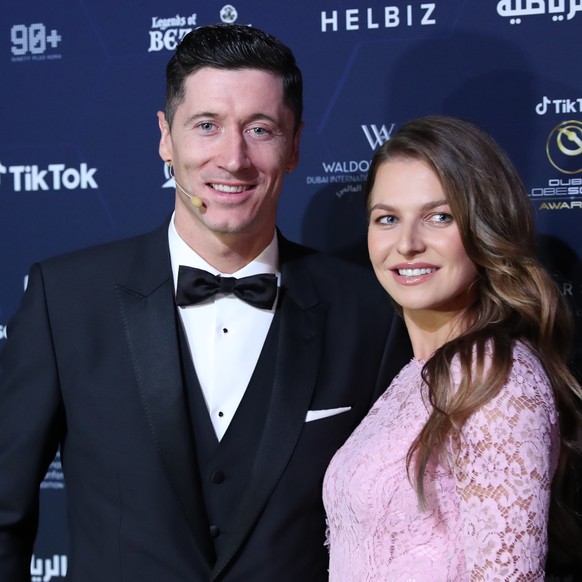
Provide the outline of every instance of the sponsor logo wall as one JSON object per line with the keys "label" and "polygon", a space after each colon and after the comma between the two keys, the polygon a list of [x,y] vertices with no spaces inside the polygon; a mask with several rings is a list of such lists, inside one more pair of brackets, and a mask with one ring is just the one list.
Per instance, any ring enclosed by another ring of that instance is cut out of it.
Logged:
{"label": "sponsor logo wall", "polygon": [[[143,232],[161,223],[173,208],[173,182],[157,153],[158,133],[156,113],[163,105],[165,65],[180,39],[195,27],[215,22],[240,23],[264,28],[292,46],[305,77],[305,122],[299,167],[287,178],[280,205],[279,226],[288,237],[355,261],[366,260],[364,186],[372,152],[411,117],[439,113],[461,116],[479,123],[503,145],[520,170],[537,216],[540,252],[573,307],[579,331],[582,326],[582,82],[578,55],[582,49],[582,3],[578,0],[482,0],[473,3],[462,0],[368,0],[350,5],[338,0],[322,0],[275,3],[265,0],[228,4],[215,0],[166,2],[118,0],[114,5],[83,0],[10,2],[3,6],[0,51],[1,94],[0,187],[0,350],[9,333],[8,321],[19,305],[30,264],[40,259],[74,249]],[[58,457],[51,466],[41,489],[41,524],[31,568],[31,580],[63,580],[67,567],[68,544],[64,516],[65,486]],[[582,361],[582,332],[578,332],[576,358]]]}

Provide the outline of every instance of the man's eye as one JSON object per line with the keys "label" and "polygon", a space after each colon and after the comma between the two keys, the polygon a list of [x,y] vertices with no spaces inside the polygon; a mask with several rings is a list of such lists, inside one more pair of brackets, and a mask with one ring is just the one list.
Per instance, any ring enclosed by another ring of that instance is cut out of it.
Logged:
{"label": "man's eye", "polygon": [[202,122],[197,126],[204,131],[210,131],[214,128],[214,124],[210,122]]}
{"label": "man's eye", "polygon": [[270,133],[266,128],[262,127],[255,127],[251,129],[252,133],[257,136],[264,136],[269,134]]}

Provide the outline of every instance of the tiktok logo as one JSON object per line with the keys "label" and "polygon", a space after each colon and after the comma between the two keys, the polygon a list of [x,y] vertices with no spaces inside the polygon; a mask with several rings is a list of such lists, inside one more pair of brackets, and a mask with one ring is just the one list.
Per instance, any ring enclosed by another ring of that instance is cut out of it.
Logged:
{"label": "tiktok logo", "polygon": [[54,163],[42,168],[35,164],[12,165],[7,167],[0,163],[0,181],[3,174],[12,174],[12,187],[15,192],[25,191],[29,192],[33,191],[90,189],[97,189],[98,185],[94,176],[98,168],[92,168],[86,163],[81,163],[78,168],[68,167],[62,163]]}

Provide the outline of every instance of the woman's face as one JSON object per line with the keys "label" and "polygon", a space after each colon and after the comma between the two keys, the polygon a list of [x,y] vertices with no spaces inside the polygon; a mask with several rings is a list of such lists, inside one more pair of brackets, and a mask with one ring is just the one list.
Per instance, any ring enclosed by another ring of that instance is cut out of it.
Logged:
{"label": "woman's face", "polygon": [[370,216],[368,232],[368,242],[370,258],[379,281],[397,304],[401,306],[405,315],[415,312],[454,317],[466,309],[472,300],[471,285],[477,277],[476,268],[464,249],[458,228],[437,175],[427,164],[419,160],[398,158],[384,163],[378,169],[374,185],[370,195]]}

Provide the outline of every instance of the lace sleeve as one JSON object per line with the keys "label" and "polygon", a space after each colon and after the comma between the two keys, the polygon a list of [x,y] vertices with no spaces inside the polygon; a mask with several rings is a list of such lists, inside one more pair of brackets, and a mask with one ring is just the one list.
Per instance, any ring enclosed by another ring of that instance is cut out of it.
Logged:
{"label": "lace sleeve", "polygon": [[545,559],[547,552],[547,525],[551,482],[558,452],[558,429],[553,394],[547,378],[538,361],[525,350],[517,351],[509,381],[497,397],[468,419],[463,429],[454,469],[457,492],[459,498],[467,567],[473,580],[543,580]]}

